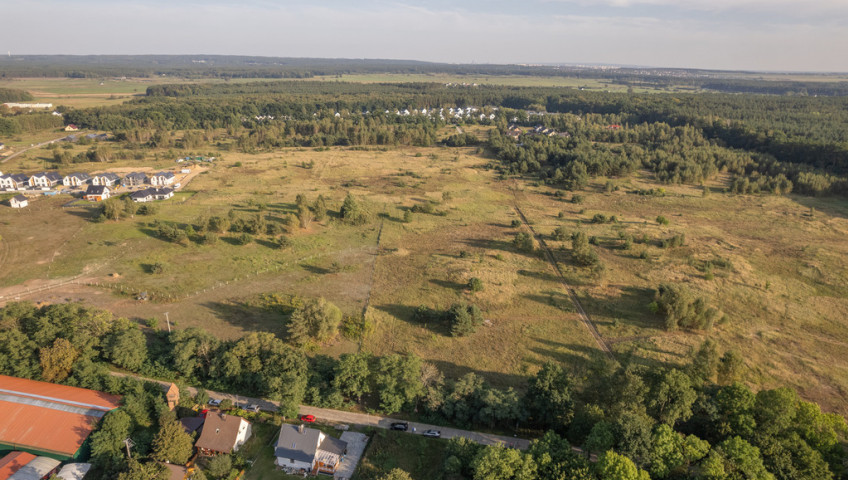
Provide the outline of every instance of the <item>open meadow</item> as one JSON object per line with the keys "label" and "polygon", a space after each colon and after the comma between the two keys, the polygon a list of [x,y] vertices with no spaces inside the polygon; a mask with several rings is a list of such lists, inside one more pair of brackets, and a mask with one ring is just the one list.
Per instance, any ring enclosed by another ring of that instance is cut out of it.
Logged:
{"label": "open meadow", "polygon": [[[360,347],[377,354],[413,351],[451,377],[474,371],[499,387],[519,386],[548,359],[558,360],[579,374],[601,354],[547,260],[539,252],[519,253],[511,243],[517,232],[528,231],[515,210],[518,204],[537,233],[542,233],[605,342],[619,359],[680,366],[705,338],[717,339],[722,349],[738,349],[746,359],[748,383],[765,387],[791,385],[829,410],[843,411],[848,393],[848,337],[843,324],[848,315],[848,243],[848,205],[845,201],[793,196],[734,196],[718,192],[721,182],[710,184],[714,193],[703,197],[701,187],[657,185],[646,172],[627,180],[612,180],[617,189],[607,189],[601,178],[579,193],[582,203],[574,203],[572,192],[558,197],[550,187],[499,178],[473,148],[409,148],[387,149],[286,149],[264,154],[228,154],[225,161],[200,174],[170,201],[158,202],[156,214],[94,223],[97,205],[82,202],[63,209],[68,197],[38,198],[27,210],[0,209],[0,277],[5,301],[21,289],[76,278],[77,282],[31,295],[31,300],[58,301],[79,299],[140,321],[168,313],[176,328],[201,326],[223,338],[236,338],[255,330],[282,333],[285,322],[269,295],[325,296],[349,315],[365,314],[373,330]],[[242,246],[234,233],[223,233],[215,244],[169,242],[159,238],[152,227],[154,220],[179,226],[196,225],[202,217],[262,215],[266,222],[283,224],[291,244],[281,248],[263,234]],[[726,315],[710,331],[665,331],[662,319],[648,310],[658,284],[670,281],[687,284]],[[419,322],[414,313],[419,305],[443,310],[458,302],[473,303],[482,309],[486,322],[474,335],[453,338],[444,324]],[[587,232],[606,269],[595,273],[571,265],[570,243],[549,237],[556,227]],[[329,217],[306,226],[288,225],[298,194],[313,202],[320,194],[327,199]],[[339,207],[348,192],[361,199],[373,215],[364,226],[347,226],[338,220]],[[330,355],[356,351],[360,346],[341,338],[318,349]],[[660,241],[677,234],[686,234],[684,246],[661,248]],[[648,188],[665,188],[662,197],[633,193]],[[473,276],[481,280],[483,289],[474,293],[466,287]],[[615,223],[592,223],[596,214],[617,217]],[[154,298],[146,303],[134,298],[143,290]],[[657,216],[666,216],[668,225],[657,224]],[[625,234],[635,240],[624,250]],[[162,265],[162,273],[153,273],[152,265]]]}

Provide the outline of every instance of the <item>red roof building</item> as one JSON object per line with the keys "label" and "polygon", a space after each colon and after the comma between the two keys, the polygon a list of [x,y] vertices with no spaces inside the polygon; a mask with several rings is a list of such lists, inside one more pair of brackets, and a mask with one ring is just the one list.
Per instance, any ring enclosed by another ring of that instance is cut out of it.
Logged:
{"label": "red roof building", "polygon": [[15,449],[63,460],[76,457],[82,445],[97,423],[107,412],[119,406],[120,397],[98,391],[0,375],[0,412],[4,412],[0,419],[0,447],[7,446]]}
{"label": "red roof building", "polygon": [[25,452],[15,451],[10,453],[1,459],[0,460],[0,479],[7,479],[34,459],[36,458],[36,456]]}

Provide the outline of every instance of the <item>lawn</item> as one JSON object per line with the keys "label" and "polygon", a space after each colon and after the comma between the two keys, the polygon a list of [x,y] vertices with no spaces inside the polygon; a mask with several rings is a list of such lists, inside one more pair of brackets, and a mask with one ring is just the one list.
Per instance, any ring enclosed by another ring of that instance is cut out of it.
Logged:
{"label": "lawn", "polygon": [[374,434],[366,449],[354,476],[358,480],[373,480],[395,468],[399,468],[409,473],[414,480],[437,480],[442,478],[445,455],[446,440],[427,438],[422,436],[387,430],[378,429]]}

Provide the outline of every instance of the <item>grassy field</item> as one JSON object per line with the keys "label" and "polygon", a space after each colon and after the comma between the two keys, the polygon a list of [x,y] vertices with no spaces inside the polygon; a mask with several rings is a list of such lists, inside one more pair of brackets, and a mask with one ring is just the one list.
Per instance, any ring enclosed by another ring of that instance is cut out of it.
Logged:
{"label": "grassy field", "polygon": [[437,480],[441,478],[445,456],[445,450],[446,440],[428,438],[418,435],[412,435],[401,432],[379,429],[374,434],[353,477],[359,480],[372,480],[381,476],[396,468],[406,471],[415,480]]}
{"label": "grassy field", "polygon": [[[580,229],[599,240],[597,250],[607,270],[598,279],[570,265],[568,251],[556,252],[590,315],[619,357],[630,357],[638,361],[679,364],[685,361],[687,353],[708,337],[716,339],[724,349],[736,349],[743,353],[748,369],[746,380],[761,389],[790,384],[828,409],[844,412],[848,393],[848,335],[843,324],[848,316],[848,245],[844,240],[848,229],[848,203],[843,199],[816,199],[798,196],[734,196],[714,193],[704,199],[701,187],[667,187],[666,197],[642,196],[626,192],[655,186],[647,175],[631,181],[620,181],[620,190],[604,194],[604,180],[591,185],[582,204],[568,203],[549,195],[548,189],[527,186],[519,196],[522,207],[539,232],[549,233],[559,225],[570,231]],[[689,333],[665,332],[661,319],[647,310],[655,288],[662,282],[681,282],[703,295],[726,314],[727,321],[708,332]],[[682,233],[687,240],[684,247],[662,249],[658,241]],[[618,216],[618,224],[590,223],[597,213]],[[630,251],[621,249],[620,231],[637,239]],[[730,266],[713,268],[711,279],[702,265],[719,259]],[[660,214],[671,220],[668,226],[657,225],[656,219]],[[639,243],[646,235],[650,244]],[[561,242],[549,241],[557,249]]]}
{"label": "grassy field", "polygon": [[[38,198],[24,211],[0,207],[0,287],[9,292],[81,275],[82,280],[107,286],[66,285],[29,298],[47,301],[81,300],[138,320],[168,315],[177,328],[200,325],[227,339],[253,331],[283,332],[283,323],[262,298],[267,293],[325,296],[349,314],[360,314],[369,300],[367,314],[375,329],[361,347],[377,354],[412,351],[438,366],[449,378],[476,371],[498,387],[519,387],[547,359],[560,360],[579,376],[600,352],[543,256],[516,252],[510,243],[525,226],[514,227],[516,201],[537,231],[547,235],[560,225],[570,232],[579,228],[596,238],[596,248],[606,268],[599,276],[571,266],[568,242],[547,241],[604,338],[619,358],[678,366],[707,336],[746,355],[748,383],[762,388],[791,385],[826,408],[843,412],[848,398],[848,337],[843,324],[848,315],[848,242],[848,202],[793,196],[732,196],[717,192],[703,198],[701,187],[665,186],[666,196],[641,196],[632,191],[659,187],[646,172],[628,180],[612,180],[620,189],[607,193],[601,178],[585,189],[581,205],[553,195],[550,188],[497,178],[474,149],[412,148],[361,150],[334,148],[327,151],[288,149],[257,155],[226,153],[226,160],[196,178],[172,200],[160,202],[157,214],[94,224],[95,205],[62,208],[68,197]],[[232,234],[223,234],[215,245],[169,243],[156,237],[150,226],[154,219],[182,226],[211,215],[260,215],[277,224],[294,211],[298,193],[312,201],[320,194],[327,198],[331,217],[304,228],[287,226],[291,247],[279,250],[264,235],[249,245],[237,245]],[[726,314],[727,321],[704,333],[667,332],[647,307],[658,284],[669,281],[686,283]],[[419,304],[442,310],[463,300],[480,306],[487,321],[474,335],[452,338],[445,325],[416,323],[412,313]],[[372,222],[358,228],[341,224],[335,217],[347,192],[363,200],[373,214]],[[357,350],[358,344],[340,339],[318,351],[333,355]],[[685,247],[661,249],[660,240],[685,233]],[[433,203],[433,213],[413,213],[408,222],[403,217],[413,206]],[[155,302],[140,302],[122,291],[154,293]],[[616,215],[618,223],[590,223],[594,214]],[[465,287],[472,276],[481,279],[484,289],[473,294]],[[632,249],[622,249],[621,233],[634,236]],[[708,261],[723,263],[708,275],[703,266]],[[149,273],[154,262],[166,266],[162,274]],[[667,226],[654,221],[659,214],[671,220]],[[724,185],[718,180],[711,185],[716,192]],[[146,159],[125,163],[146,166]]]}

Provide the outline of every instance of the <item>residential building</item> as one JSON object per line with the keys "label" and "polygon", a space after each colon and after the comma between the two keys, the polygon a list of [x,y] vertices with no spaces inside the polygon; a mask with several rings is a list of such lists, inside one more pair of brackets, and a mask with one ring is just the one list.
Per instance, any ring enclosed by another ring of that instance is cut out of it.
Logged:
{"label": "residential building", "polygon": [[170,188],[158,188],[150,187],[145,189],[136,191],[130,194],[130,198],[135,202],[142,203],[157,200],[164,200],[173,197],[174,193],[174,190]]}
{"label": "residential building", "polygon": [[224,414],[219,412],[208,412],[204,424],[202,432],[195,445],[201,455],[228,454],[239,449],[250,437],[252,433],[251,423],[241,417]]}
{"label": "residential building", "polygon": [[66,176],[62,179],[63,186],[72,186],[77,187],[87,183],[90,181],[91,177],[88,173],[81,173],[73,173]]}
{"label": "residential building", "polygon": [[102,201],[111,197],[111,193],[108,187],[101,185],[89,185],[84,195],[84,199],[91,201]]}
{"label": "residential building", "polygon": [[112,187],[119,182],[120,178],[116,173],[107,172],[93,175],[91,179],[92,185],[99,185]]}
{"label": "residential building", "polygon": [[126,175],[123,180],[123,185],[129,187],[134,187],[143,185],[148,183],[148,179],[147,175],[141,172],[133,172]]}
{"label": "residential building", "polygon": [[173,184],[175,180],[175,174],[172,172],[163,171],[155,174],[150,177],[150,183],[155,186],[164,186]]}
{"label": "residential building", "polygon": [[98,391],[0,375],[0,385],[3,391],[0,400],[0,445],[12,445],[18,450],[63,460],[75,459],[83,454],[81,447],[104,414],[119,407],[120,397]]}
{"label": "residential building", "polygon": [[66,131],[77,131],[80,129],[74,124],[69,124],[63,129]]}
{"label": "residential building", "polygon": [[43,172],[32,175],[28,182],[31,187],[52,187],[63,181],[62,176],[55,172]]}
{"label": "residential building", "polygon": [[0,176],[0,188],[7,190],[23,190],[28,186],[29,182],[29,176],[24,174],[5,174]]}
{"label": "residential building", "polygon": [[23,195],[16,195],[9,200],[10,206],[13,208],[24,208],[28,206],[28,198]]}
{"label": "residential building", "polygon": [[314,474],[322,473],[334,474],[347,450],[347,443],[341,440],[326,435],[319,430],[307,428],[303,425],[292,425],[284,423],[281,427],[278,441],[275,447],[276,465],[287,470],[302,471]]}

